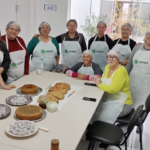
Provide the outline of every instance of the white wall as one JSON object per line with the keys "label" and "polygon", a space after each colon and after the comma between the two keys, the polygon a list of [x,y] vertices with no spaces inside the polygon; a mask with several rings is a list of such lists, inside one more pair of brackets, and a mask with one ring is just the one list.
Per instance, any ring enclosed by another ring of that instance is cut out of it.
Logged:
{"label": "white wall", "polygon": [[[2,34],[5,34],[5,28],[7,23],[12,20],[16,20],[20,23],[22,30],[19,35],[20,36],[24,39],[26,44],[28,44],[28,43],[34,34],[38,33],[38,28],[39,24],[43,21],[46,21],[50,23],[52,29],[50,35],[55,37],[56,36],[65,32],[66,32],[66,23],[68,19],[68,12],[70,4],[70,0],[0,0],[0,30],[2,30]],[[57,11],[44,11],[44,4],[48,4],[57,5]],[[17,13],[16,14],[15,6],[16,4],[19,5],[19,9]]]}
{"label": "white wall", "polygon": [[[68,10],[69,0],[35,0],[35,25],[36,33],[38,33],[38,28],[39,24],[43,21],[48,21],[51,26],[51,31],[50,35],[55,36],[56,36],[65,32],[66,32],[66,23],[68,19]],[[48,4],[57,5],[57,11],[44,11],[44,4]]]}

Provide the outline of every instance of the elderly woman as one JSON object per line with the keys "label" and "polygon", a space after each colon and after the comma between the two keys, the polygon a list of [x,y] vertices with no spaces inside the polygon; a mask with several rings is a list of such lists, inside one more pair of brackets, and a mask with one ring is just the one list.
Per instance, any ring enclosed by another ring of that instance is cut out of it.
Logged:
{"label": "elderly woman", "polygon": [[101,120],[106,122],[113,123],[115,122],[118,116],[122,117],[128,115],[130,112],[132,108],[132,99],[131,94],[129,88],[129,77],[125,67],[120,64],[121,55],[119,51],[114,50],[110,50],[107,57],[108,59],[108,65],[106,65],[105,70],[105,71],[103,74],[102,78],[97,78],[96,77],[95,82],[99,89],[103,90],[105,92],[101,102],[96,111],[94,116],[93,117],[94,120]]}
{"label": "elderly woman", "polygon": [[113,48],[116,49],[118,51],[120,51],[121,55],[121,59],[120,61],[122,65],[126,66],[130,55],[131,53],[131,52],[136,44],[136,42],[128,37],[131,35],[132,29],[131,25],[128,23],[126,23],[122,25],[121,28],[121,38],[115,40],[112,44],[112,50]]}
{"label": "elderly woman", "polygon": [[88,44],[88,48],[92,51],[93,55],[93,62],[94,62],[100,65],[103,71],[104,71],[105,66],[108,64],[107,58],[107,54],[111,47],[113,41],[112,40],[106,33],[105,35],[106,28],[107,30],[107,24],[103,21],[99,21],[97,25],[97,29],[98,33],[93,37],[89,40]]}
{"label": "elderly woman", "polygon": [[87,50],[83,52],[82,58],[83,62],[80,62],[75,65],[70,69],[69,68],[66,72],[66,75],[71,77],[83,80],[93,80],[98,77],[101,77],[102,72],[99,65],[93,62],[92,63],[93,55],[92,57],[92,52],[88,50]]}
{"label": "elderly woman", "polygon": [[145,104],[145,101],[148,96],[150,93],[150,30],[148,30],[145,35],[144,41],[146,42],[144,44],[140,44],[134,48],[134,49],[130,56],[127,66],[127,70],[130,76],[130,87],[131,93],[133,100],[133,104],[135,108],[142,104]]}
{"label": "elderly woman", "polygon": [[7,85],[3,82],[6,81],[7,81],[8,78],[6,73],[8,69],[11,62],[8,50],[7,49],[5,44],[1,39],[1,32],[0,35],[0,87],[7,90],[11,90],[11,89],[16,87],[13,85]]}
{"label": "elderly woman", "polygon": [[2,36],[1,39],[5,42],[10,55],[11,63],[10,65],[7,73],[8,77],[7,84],[9,84],[18,79],[24,76],[29,74],[29,57],[24,40],[20,37],[18,37],[19,32],[20,34],[21,29],[20,25],[16,22],[14,21],[12,21],[8,23],[6,27],[6,32],[7,34]]}
{"label": "elderly woman", "polygon": [[56,41],[57,39],[58,43],[61,43],[62,45],[61,51],[62,57],[62,61],[61,63],[69,67],[72,67],[77,63],[82,61],[82,55],[83,51],[87,49],[85,40],[83,34],[77,32],[77,21],[75,19],[71,19],[67,22],[67,26],[66,24],[68,30],[67,32],[56,37]]}
{"label": "elderly woman", "polygon": [[39,27],[38,30],[39,28],[40,35],[38,37],[34,37],[29,43],[27,47],[29,54],[33,58],[30,61],[30,72],[39,69],[41,66],[41,58],[43,58],[44,62],[44,69],[45,71],[49,71],[53,69],[55,65],[59,63],[59,48],[57,40],[54,38],[49,36],[49,34],[51,30],[51,28],[48,22],[42,22]]}

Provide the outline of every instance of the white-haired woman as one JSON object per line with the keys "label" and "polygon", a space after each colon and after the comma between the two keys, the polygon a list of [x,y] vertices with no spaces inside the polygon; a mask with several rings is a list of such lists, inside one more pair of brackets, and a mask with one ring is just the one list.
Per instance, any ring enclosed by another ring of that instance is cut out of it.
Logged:
{"label": "white-haired woman", "polygon": [[71,77],[83,80],[91,80],[91,81],[98,77],[101,77],[102,73],[102,72],[99,65],[93,62],[92,63],[93,55],[92,57],[92,52],[88,50],[87,50],[83,52],[82,59],[83,62],[80,62],[75,65],[71,68],[66,71],[66,75]]}
{"label": "white-haired woman", "polygon": [[112,44],[112,49],[114,48],[116,50],[120,51],[121,55],[121,59],[120,61],[122,65],[126,66],[130,55],[131,53],[131,52],[136,44],[136,42],[132,39],[130,37],[132,31],[132,27],[131,24],[127,23],[126,23],[122,25],[121,28],[121,38],[114,40],[114,42]]}
{"label": "white-haired woman", "polygon": [[40,68],[41,66],[41,59],[43,59],[44,63],[44,69],[45,71],[49,71],[56,66],[59,62],[59,48],[57,40],[54,38],[49,36],[49,34],[51,30],[51,28],[48,22],[42,22],[39,27],[38,30],[39,28],[40,35],[38,37],[34,37],[29,43],[27,47],[28,51],[30,56],[32,56],[30,62],[30,72],[34,71]]}
{"label": "white-haired woman", "polygon": [[7,82],[5,83],[9,84],[24,76],[29,74],[29,57],[24,40],[20,37],[17,35],[20,33],[21,29],[20,25],[16,22],[15,21],[11,21],[7,24],[6,29],[6,35],[4,35],[0,38],[5,42],[10,55],[11,63],[7,72],[8,78]]}
{"label": "white-haired woman", "polygon": [[139,44],[139,45],[135,47],[130,56],[127,66],[127,70],[130,76],[130,87],[131,93],[133,100],[133,104],[135,108],[142,104],[144,104],[146,99],[150,93],[150,30],[148,30],[145,35],[144,41],[146,42],[143,44]]}
{"label": "white-haired woman", "polygon": [[93,37],[89,40],[88,45],[88,49],[90,49],[92,51],[93,55],[93,62],[94,62],[100,65],[103,71],[104,71],[105,66],[108,64],[107,58],[107,54],[110,49],[111,49],[112,43],[113,42],[111,38],[106,34],[105,33],[105,32],[107,28],[107,24],[103,21],[99,21],[97,25],[97,29],[98,33]]}
{"label": "white-haired woman", "polygon": [[115,122],[118,116],[122,117],[128,115],[130,112],[132,108],[132,99],[129,87],[130,82],[128,74],[125,68],[125,67],[120,64],[121,54],[119,51],[114,50],[110,50],[107,57],[108,59],[108,65],[106,65],[105,70],[103,74],[102,78],[97,78],[96,77],[95,82],[99,89],[103,90],[105,92],[101,102],[98,107],[93,117],[93,121],[97,120],[101,120],[106,122],[113,123]]}

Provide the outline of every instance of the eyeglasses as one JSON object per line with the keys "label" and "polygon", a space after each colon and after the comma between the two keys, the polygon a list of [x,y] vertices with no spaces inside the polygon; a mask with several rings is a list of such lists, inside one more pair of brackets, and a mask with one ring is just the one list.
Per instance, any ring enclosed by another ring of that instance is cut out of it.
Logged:
{"label": "eyeglasses", "polygon": [[118,58],[116,56],[112,56],[108,55],[107,58],[109,60],[116,60]]}

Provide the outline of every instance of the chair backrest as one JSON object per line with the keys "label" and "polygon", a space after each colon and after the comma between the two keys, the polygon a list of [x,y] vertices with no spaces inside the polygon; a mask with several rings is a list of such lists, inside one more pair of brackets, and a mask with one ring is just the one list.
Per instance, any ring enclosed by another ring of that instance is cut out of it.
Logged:
{"label": "chair backrest", "polygon": [[127,130],[128,135],[129,135],[138,122],[141,115],[143,109],[143,105],[140,105],[135,111],[132,116],[129,122]]}
{"label": "chair backrest", "polygon": [[150,111],[150,95],[149,95],[146,100],[145,105],[145,110],[148,114]]}
{"label": "chair backrest", "polygon": [[149,95],[146,100],[145,103],[145,109],[142,114],[139,121],[138,125],[142,125],[146,119],[150,111],[150,95]]}

